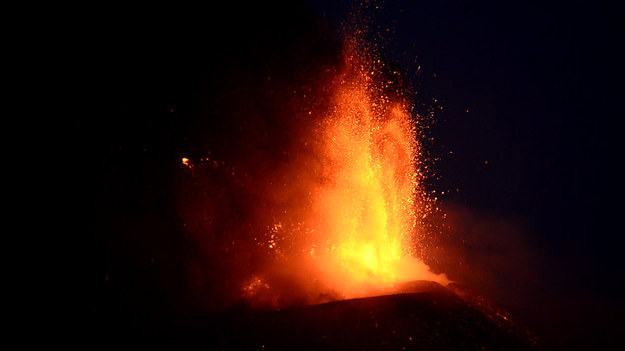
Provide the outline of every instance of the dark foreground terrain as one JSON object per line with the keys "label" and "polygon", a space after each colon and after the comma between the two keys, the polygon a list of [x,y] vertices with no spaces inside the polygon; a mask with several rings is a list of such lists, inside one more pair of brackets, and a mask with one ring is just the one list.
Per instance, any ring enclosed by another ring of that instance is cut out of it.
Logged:
{"label": "dark foreground terrain", "polygon": [[530,350],[538,348],[537,342],[522,328],[515,324],[507,314],[487,301],[457,286],[444,287],[434,282],[418,281],[405,285],[399,294],[339,301],[285,310],[260,310],[243,307],[218,314],[190,316],[168,325],[165,329],[153,326],[153,330],[145,330],[141,327],[126,332],[118,340],[114,337],[107,340],[119,345],[133,345],[143,348],[169,346],[215,350]]}

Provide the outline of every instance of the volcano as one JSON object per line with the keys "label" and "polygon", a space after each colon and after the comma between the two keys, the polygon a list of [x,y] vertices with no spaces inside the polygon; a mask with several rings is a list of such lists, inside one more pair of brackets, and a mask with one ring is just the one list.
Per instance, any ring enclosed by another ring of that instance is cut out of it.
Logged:
{"label": "volcano", "polygon": [[336,301],[322,304],[279,310],[254,309],[243,305],[218,314],[185,316],[180,318],[165,330],[148,327],[149,333],[137,332],[129,337],[131,342],[144,346],[154,344],[160,346],[166,345],[219,350],[534,350],[539,348],[536,340],[506,312],[484,298],[459,285],[451,284],[446,287],[432,281],[413,281],[403,285],[397,294]]}

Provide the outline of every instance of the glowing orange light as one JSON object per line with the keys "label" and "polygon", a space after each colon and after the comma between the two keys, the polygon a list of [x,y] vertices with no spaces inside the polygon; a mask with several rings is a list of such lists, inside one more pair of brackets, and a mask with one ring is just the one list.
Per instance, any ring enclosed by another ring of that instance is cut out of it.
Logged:
{"label": "glowing orange light", "polygon": [[[318,230],[309,252],[323,282],[346,297],[369,295],[390,288],[397,283],[418,279],[447,280],[430,272],[427,266],[413,257],[415,235],[417,230],[417,213],[425,215],[430,205],[421,188],[421,175],[417,168],[417,157],[420,151],[408,105],[401,101],[394,101],[382,94],[376,80],[371,78],[377,72],[371,70],[369,62],[353,47],[349,47],[345,66],[335,90],[334,109],[324,125],[323,141],[324,175],[325,183],[317,189],[311,223]],[[316,243],[326,243],[320,249]]]}
{"label": "glowing orange light", "polygon": [[[357,40],[349,40],[345,47],[342,65],[333,74],[331,70],[320,91],[322,104],[297,106],[300,114],[284,130],[297,130],[285,144],[282,139],[273,141],[280,147],[280,161],[259,166],[265,157],[261,151],[248,159],[246,155],[234,157],[232,165],[206,157],[194,162],[183,156],[181,162],[201,191],[191,192],[185,215],[194,231],[206,241],[211,253],[226,257],[233,265],[226,280],[239,282],[239,295],[256,305],[280,306],[294,300],[300,303],[318,303],[335,299],[360,297],[391,293],[398,284],[413,280],[433,280],[444,284],[448,282],[445,276],[432,273],[427,265],[418,259],[419,241],[425,230],[423,222],[436,207],[422,185],[426,167],[415,118],[407,99],[402,98],[400,74],[387,68]],[[212,175],[200,182],[195,181],[206,174]],[[301,94],[305,87],[292,93]]]}
{"label": "glowing orange light", "polygon": [[189,159],[185,157],[184,156],[181,160],[183,165],[189,168],[191,168],[191,166],[189,162]]}

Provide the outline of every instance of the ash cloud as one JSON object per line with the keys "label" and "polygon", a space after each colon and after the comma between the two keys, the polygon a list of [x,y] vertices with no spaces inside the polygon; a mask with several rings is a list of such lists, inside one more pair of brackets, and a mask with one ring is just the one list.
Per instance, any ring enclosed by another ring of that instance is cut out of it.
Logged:
{"label": "ash cloud", "polygon": [[534,245],[530,240],[531,229],[520,218],[485,212],[477,212],[461,205],[450,202],[441,202],[440,216],[434,225],[440,231],[439,235],[430,236],[428,244],[430,248],[429,261],[434,266],[447,273],[451,280],[468,285],[485,295],[501,299],[515,299],[514,294],[519,294],[534,281],[539,274],[539,263]]}

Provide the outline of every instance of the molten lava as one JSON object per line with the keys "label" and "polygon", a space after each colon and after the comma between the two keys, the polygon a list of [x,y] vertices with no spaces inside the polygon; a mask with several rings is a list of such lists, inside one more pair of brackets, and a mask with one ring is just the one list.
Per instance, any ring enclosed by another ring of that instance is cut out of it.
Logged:
{"label": "molten lava", "polygon": [[419,226],[419,216],[423,217],[431,206],[421,186],[422,175],[416,166],[421,153],[408,103],[396,97],[392,98],[384,93],[384,89],[394,86],[392,81],[381,81],[379,60],[374,60],[357,50],[358,46],[352,43],[348,48],[343,67],[334,90],[333,107],[324,124],[322,137],[323,176],[326,180],[313,198],[313,215],[310,220],[317,234],[313,239],[313,261],[323,282],[346,298],[386,292],[398,283],[419,279],[427,279],[445,282],[447,278],[430,273],[427,266],[413,257],[418,231],[424,229]]}
{"label": "molten lava", "polygon": [[[197,162],[182,157],[182,167],[191,176],[182,214],[186,229],[196,234],[207,264],[193,266],[191,282],[202,282],[201,268],[221,282],[210,286],[228,286],[239,280],[238,296],[256,305],[280,306],[298,304],[313,304],[331,300],[393,293],[398,284],[413,280],[433,280],[444,284],[448,282],[445,276],[434,274],[416,255],[424,251],[418,239],[425,236],[424,220],[431,211],[432,204],[423,187],[424,158],[419,141],[422,137],[416,116],[412,116],[410,102],[405,96],[399,73],[391,70],[358,40],[352,39],[344,46],[343,59],[336,69],[325,69],[326,75],[313,82],[289,115],[268,114],[259,118],[255,109],[242,115],[240,131],[246,125],[261,126],[250,130],[248,139],[227,139],[228,146]],[[261,129],[272,125],[274,129]],[[218,155],[230,157],[225,160]]]}

